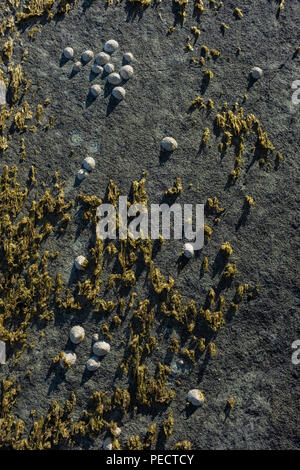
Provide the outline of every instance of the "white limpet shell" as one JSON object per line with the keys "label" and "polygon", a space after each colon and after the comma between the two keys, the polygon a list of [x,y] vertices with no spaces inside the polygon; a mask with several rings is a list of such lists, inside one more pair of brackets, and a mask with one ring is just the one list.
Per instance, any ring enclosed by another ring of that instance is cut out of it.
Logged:
{"label": "white limpet shell", "polygon": [[6,104],[6,87],[5,82],[0,80],[0,105]]}
{"label": "white limpet shell", "polygon": [[70,47],[66,47],[63,52],[63,54],[66,59],[70,59],[73,58],[74,54],[74,50]]}
{"label": "white limpet shell", "polygon": [[161,142],[161,146],[163,150],[170,152],[175,150],[178,148],[178,144],[176,140],[174,138],[170,137],[164,137]]}
{"label": "white limpet shell", "polygon": [[184,252],[184,256],[187,258],[192,258],[194,255],[194,249],[192,244],[188,243],[186,243],[183,248]]}
{"label": "white limpet shell", "polygon": [[86,157],[83,161],[82,164],[85,169],[89,171],[92,171],[95,167],[95,162],[94,158],[90,157]]}
{"label": "white limpet shell", "polygon": [[200,390],[196,389],[192,389],[188,392],[187,396],[187,400],[195,406],[200,406],[204,403],[205,399],[204,395],[203,394]]}
{"label": "white limpet shell", "polygon": [[263,71],[262,69],[258,67],[254,67],[253,69],[252,67],[251,74],[254,79],[258,79],[262,77],[263,75]]}
{"label": "white limpet shell", "polygon": [[98,341],[99,339],[99,334],[95,333],[94,335],[93,333],[92,340],[94,341]]}
{"label": "white limpet shell", "polygon": [[104,65],[104,68],[105,72],[111,74],[113,71],[114,73],[114,65],[112,63],[108,63]]}
{"label": "white limpet shell", "polygon": [[77,358],[75,353],[71,351],[65,351],[62,356],[60,360],[60,363],[61,367],[66,368],[68,364],[70,366],[71,366],[75,364]]}
{"label": "white limpet shell", "polygon": [[104,65],[109,62],[110,58],[109,54],[108,54],[104,52],[100,52],[100,53],[96,55],[95,60],[95,62],[99,65]]}
{"label": "white limpet shell", "polygon": [[90,93],[95,97],[99,96],[99,95],[101,92],[101,86],[97,84],[95,84],[90,87]]}
{"label": "white limpet shell", "polygon": [[80,255],[78,256],[77,256],[74,262],[76,270],[84,270],[88,263],[88,261],[84,256]]}
{"label": "white limpet shell", "polygon": [[121,428],[117,427],[114,431],[115,436],[118,437],[120,436],[121,432]]}
{"label": "white limpet shell", "polygon": [[100,367],[100,362],[96,356],[93,356],[87,360],[86,364],[86,368],[90,371],[92,372],[96,370]]}
{"label": "white limpet shell", "polygon": [[112,439],[109,437],[108,437],[104,439],[103,444],[103,449],[106,450],[112,450]]}
{"label": "white limpet shell", "polygon": [[121,66],[120,73],[121,77],[126,80],[130,79],[133,75],[134,73],[133,69],[131,65],[126,65],[122,67]]}
{"label": "white limpet shell", "polygon": [[77,177],[80,181],[84,179],[87,175],[87,173],[84,169],[80,169],[77,173]]}
{"label": "white limpet shell", "polygon": [[107,41],[104,46],[104,51],[110,53],[112,53],[116,51],[119,47],[119,45],[117,41],[112,39],[108,41]]}
{"label": "white limpet shell", "polygon": [[73,66],[73,72],[77,73],[78,72],[82,69],[82,63],[79,61],[77,61]]}
{"label": "white limpet shell", "polygon": [[93,64],[92,68],[92,72],[95,74],[102,74],[103,72],[103,67],[97,64]]}
{"label": "white limpet shell", "polygon": [[110,84],[117,85],[121,82],[121,78],[119,74],[117,73],[112,73],[108,75],[107,79]]}
{"label": "white limpet shell", "polygon": [[83,62],[87,63],[88,62],[94,58],[94,54],[93,51],[89,50],[87,50],[83,52],[81,57]]}
{"label": "white limpet shell", "polygon": [[95,355],[99,356],[103,356],[110,352],[110,345],[107,343],[103,341],[97,341],[93,346],[93,351]]}
{"label": "white limpet shell", "polygon": [[125,62],[126,61],[127,63],[131,63],[134,59],[134,57],[132,53],[131,52],[127,52],[123,54],[123,58]]}
{"label": "white limpet shell", "polygon": [[70,331],[69,337],[72,343],[77,344],[78,344],[83,340],[85,336],[85,332],[84,328],[78,325],[72,327]]}
{"label": "white limpet shell", "polygon": [[126,94],[126,90],[122,87],[117,87],[113,89],[112,94],[115,98],[119,100],[123,100],[124,99]]}

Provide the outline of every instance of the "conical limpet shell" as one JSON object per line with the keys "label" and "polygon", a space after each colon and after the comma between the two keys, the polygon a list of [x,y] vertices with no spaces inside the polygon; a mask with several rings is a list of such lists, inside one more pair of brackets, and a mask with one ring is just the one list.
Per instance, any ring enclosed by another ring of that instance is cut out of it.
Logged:
{"label": "conical limpet shell", "polygon": [[121,77],[126,80],[130,79],[133,75],[134,73],[133,69],[130,65],[126,65],[122,67],[121,66],[120,73]]}
{"label": "conical limpet shell", "polygon": [[72,351],[66,351],[64,352],[63,352],[60,362],[61,367],[66,368],[75,364],[77,358],[75,353]]}
{"label": "conical limpet shell", "polygon": [[74,262],[75,268],[78,270],[84,270],[86,267],[88,263],[88,261],[84,256],[80,255],[78,256],[77,256]]}
{"label": "conical limpet shell", "polygon": [[72,327],[70,331],[69,337],[72,343],[77,344],[78,344],[83,340],[85,336],[85,332],[84,328],[78,325]]}
{"label": "conical limpet shell", "polygon": [[83,52],[81,57],[82,61],[86,63],[93,59],[94,58],[94,54],[93,51],[89,50],[87,50]]}
{"label": "conical limpet shell", "polygon": [[99,95],[101,92],[101,86],[97,84],[90,86],[90,92],[94,97],[99,96]]}
{"label": "conical limpet shell", "polygon": [[199,406],[203,404],[205,400],[205,398],[203,394],[200,390],[196,389],[192,389],[188,392],[187,396],[187,400],[195,406]]}
{"label": "conical limpet shell", "polygon": [[100,53],[96,55],[95,60],[95,62],[99,65],[104,65],[109,62],[110,58],[109,54],[108,54],[104,52],[100,52]]}
{"label": "conical limpet shell", "polygon": [[108,63],[104,65],[104,69],[106,73],[110,74],[110,73],[114,72],[114,65],[112,63]]}
{"label": "conical limpet shell", "polygon": [[96,356],[93,356],[87,360],[86,364],[86,368],[90,371],[92,372],[96,370],[100,367],[100,362]]}
{"label": "conical limpet shell", "polygon": [[112,39],[112,40],[107,41],[104,46],[104,51],[109,53],[113,53],[114,52],[119,48],[119,46],[118,42]]}
{"label": "conical limpet shell", "polygon": [[93,64],[92,69],[91,69],[94,74],[102,74],[103,72],[103,67],[97,64]]}
{"label": "conical limpet shell", "polygon": [[115,98],[119,100],[123,100],[125,98],[126,92],[124,88],[122,87],[115,87],[112,92],[112,94]]}
{"label": "conical limpet shell", "polygon": [[127,63],[129,64],[130,63],[134,60],[134,57],[132,53],[131,52],[127,52],[123,54],[123,60]]}
{"label": "conical limpet shell", "polygon": [[82,68],[82,63],[79,61],[78,61],[74,63],[73,67],[73,71],[74,73],[78,73]]}
{"label": "conical limpet shell", "polygon": [[161,144],[162,149],[169,152],[176,150],[178,147],[178,145],[175,139],[171,137],[166,137],[162,139]]}
{"label": "conical limpet shell", "polygon": [[89,171],[92,171],[95,167],[95,162],[94,158],[90,157],[86,157],[83,161],[82,164],[85,169]]}
{"label": "conical limpet shell", "polygon": [[76,175],[78,179],[79,180],[81,181],[82,180],[87,176],[87,172],[83,169],[80,169],[77,173],[77,175]]}
{"label": "conical limpet shell", "polygon": [[258,67],[254,67],[253,69],[252,67],[251,73],[252,77],[257,80],[258,79],[262,77],[263,75],[263,71],[262,69]]}
{"label": "conical limpet shell", "polygon": [[97,341],[93,346],[93,351],[95,355],[99,356],[103,356],[110,352],[110,346],[107,342],[101,341]]}
{"label": "conical limpet shell", "polygon": [[119,74],[117,73],[112,73],[108,75],[107,80],[110,84],[117,85],[121,82],[121,78]]}
{"label": "conical limpet shell", "polygon": [[69,60],[69,59],[73,58],[74,54],[74,50],[70,47],[66,47],[63,52],[64,57]]}
{"label": "conical limpet shell", "polygon": [[108,437],[104,439],[103,444],[103,449],[106,450],[112,450],[112,439],[109,437]]}
{"label": "conical limpet shell", "polygon": [[183,248],[184,252],[184,256],[187,258],[192,258],[194,255],[194,249],[192,244],[188,243],[186,243]]}

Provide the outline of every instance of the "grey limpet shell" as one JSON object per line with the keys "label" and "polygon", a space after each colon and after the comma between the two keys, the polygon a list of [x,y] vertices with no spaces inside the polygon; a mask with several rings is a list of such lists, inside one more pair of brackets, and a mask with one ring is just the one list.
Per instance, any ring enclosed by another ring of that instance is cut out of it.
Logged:
{"label": "grey limpet shell", "polygon": [[72,71],[73,69],[73,73],[78,73],[82,68],[82,62],[78,61],[74,63],[73,67]]}
{"label": "grey limpet shell", "polygon": [[117,73],[112,73],[108,75],[107,80],[110,84],[115,85],[116,85],[120,84],[121,80],[121,78],[119,74]]}
{"label": "grey limpet shell", "polygon": [[166,151],[170,152],[176,150],[178,147],[177,141],[172,137],[164,137],[161,142],[161,148]]}
{"label": "grey limpet shell", "polygon": [[112,53],[116,51],[119,47],[119,45],[117,41],[112,39],[108,41],[107,41],[104,46],[104,51],[110,53]]}
{"label": "grey limpet shell", "polygon": [[251,74],[253,78],[257,80],[258,79],[262,77],[263,75],[263,70],[259,67],[253,67],[251,70]]}
{"label": "grey limpet shell", "polygon": [[121,77],[126,80],[131,79],[134,73],[133,69],[131,65],[126,65],[122,67],[121,66],[120,73]]}
{"label": "grey limpet shell", "polygon": [[94,54],[93,51],[89,50],[87,50],[83,52],[81,57],[82,61],[86,63],[90,61],[94,58]]}
{"label": "grey limpet shell", "polygon": [[93,64],[92,69],[91,69],[94,74],[102,74],[103,72],[103,67],[97,64]]}
{"label": "grey limpet shell", "polygon": [[99,96],[101,92],[101,86],[97,84],[90,86],[90,93],[95,97]]}
{"label": "grey limpet shell", "polygon": [[106,73],[110,74],[114,72],[114,65],[112,63],[108,63],[104,65],[104,69]]}
{"label": "grey limpet shell", "polygon": [[127,63],[129,64],[130,63],[134,60],[134,57],[132,53],[131,52],[127,52],[123,54],[123,60]]}
{"label": "grey limpet shell", "polygon": [[73,58],[74,54],[74,50],[70,47],[66,47],[63,51],[63,54],[65,58],[66,59],[70,60],[69,59]]}
{"label": "grey limpet shell", "polygon": [[95,60],[96,64],[103,66],[103,65],[107,64],[110,60],[110,55],[104,52],[100,52],[100,53],[96,55]]}
{"label": "grey limpet shell", "polygon": [[112,92],[112,94],[116,99],[120,101],[124,99],[126,94],[126,90],[122,87],[115,87]]}

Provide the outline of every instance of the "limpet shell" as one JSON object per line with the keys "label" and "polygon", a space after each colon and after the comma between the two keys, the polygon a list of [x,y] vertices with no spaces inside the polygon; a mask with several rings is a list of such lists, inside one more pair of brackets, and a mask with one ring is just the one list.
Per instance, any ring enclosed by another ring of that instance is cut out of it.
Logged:
{"label": "limpet shell", "polygon": [[74,50],[70,47],[66,47],[63,52],[64,57],[69,60],[69,59],[73,58],[74,54]]}
{"label": "limpet shell", "polygon": [[112,73],[108,75],[107,79],[109,83],[113,85],[117,85],[121,82],[121,78],[119,74],[117,73]]}
{"label": "limpet shell", "polygon": [[95,355],[99,356],[103,356],[110,352],[110,345],[107,343],[103,341],[97,341],[93,346],[93,351]]}
{"label": "limpet shell", "polygon": [[120,101],[124,99],[126,94],[126,90],[122,87],[115,87],[112,92],[112,94],[116,99],[120,100]]}
{"label": "limpet shell", "polygon": [[192,258],[194,255],[194,250],[193,245],[189,243],[185,243],[183,248],[184,252],[184,256],[187,258]]}
{"label": "limpet shell", "polygon": [[95,167],[95,162],[94,158],[90,157],[86,157],[83,161],[82,164],[85,169],[89,171],[92,171]]}
{"label": "limpet shell", "polygon": [[130,63],[134,60],[134,57],[132,53],[131,52],[127,52],[123,54],[123,60],[129,64]]}
{"label": "limpet shell", "polygon": [[107,41],[104,46],[104,51],[110,53],[112,53],[116,51],[119,47],[119,45],[117,41],[112,39],[108,41]]}
{"label": "limpet shell", "polygon": [[187,400],[195,406],[200,406],[204,403],[205,399],[204,395],[203,395],[202,391],[201,391],[197,389],[192,389],[188,392],[187,396]]}
{"label": "limpet shell", "polygon": [[79,61],[78,61],[74,63],[73,67],[73,71],[74,73],[78,73],[82,68],[82,63]]}
{"label": "limpet shell", "polygon": [[90,87],[90,93],[95,97],[99,96],[99,95],[101,92],[101,86],[99,84],[95,84]]}
{"label": "limpet shell", "polygon": [[101,66],[104,65],[109,62],[110,58],[109,54],[108,54],[104,52],[100,52],[100,53],[96,55],[95,60],[96,64],[101,65]]}
{"label": "limpet shell", "polygon": [[79,344],[83,340],[85,336],[85,332],[84,328],[78,325],[72,327],[70,331],[69,337],[71,342],[75,344]]}
{"label": "limpet shell", "polygon": [[176,150],[178,147],[177,141],[172,137],[167,136],[169,137],[164,137],[161,142],[161,146],[163,150],[170,152]]}
{"label": "limpet shell", "polygon": [[90,371],[92,372],[96,370],[100,367],[100,362],[96,356],[93,356],[87,360],[86,364],[86,368]]}
{"label": "limpet shell", "polygon": [[263,70],[261,68],[257,67],[253,67],[251,70],[251,74],[253,78],[257,80],[258,79],[262,77],[263,75]]}
{"label": "limpet shell", "polygon": [[132,67],[130,66],[132,65],[126,65],[122,67],[121,66],[120,73],[121,77],[126,80],[130,79],[133,76],[134,72]]}
{"label": "limpet shell", "polygon": [[88,261],[84,256],[80,255],[76,257],[74,262],[76,270],[84,270],[88,263]]}
{"label": "limpet shell", "polygon": [[113,71],[114,73],[114,65],[112,63],[108,63],[104,65],[104,69],[106,73],[111,74]]}
{"label": "limpet shell", "polygon": [[89,50],[87,50],[83,52],[81,57],[82,61],[86,63],[90,61],[94,58],[94,54],[93,51]]}
{"label": "limpet shell", "polygon": [[72,351],[67,351],[63,352],[60,362],[61,367],[66,368],[68,364],[70,366],[71,366],[75,364],[77,358],[75,353]]}
{"label": "limpet shell", "polygon": [[92,69],[91,69],[94,74],[102,74],[103,72],[103,67],[97,64],[93,64]]}

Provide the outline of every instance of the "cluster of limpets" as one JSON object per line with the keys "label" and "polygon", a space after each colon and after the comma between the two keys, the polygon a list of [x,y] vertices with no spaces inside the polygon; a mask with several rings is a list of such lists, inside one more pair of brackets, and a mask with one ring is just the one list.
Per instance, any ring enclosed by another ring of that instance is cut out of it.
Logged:
{"label": "cluster of limpets", "polygon": [[[83,161],[82,164],[82,168],[78,171],[77,176],[78,180],[80,181],[84,179],[95,167],[96,164],[94,158],[90,157],[86,157]],[[77,269],[81,269],[80,267],[76,266]]]}
{"label": "cluster of limpets", "polygon": [[[112,61],[112,54],[119,49],[119,45],[117,41],[113,39],[110,39],[104,44],[103,51],[95,55],[92,50],[87,50],[82,53],[81,60],[74,62],[72,73],[75,74],[79,73],[83,66],[94,60],[91,70],[94,75],[100,75],[104,78],[107,78],[107,82],[113,87],[112,93],[113,97],[119,101],[125,99],[126,91],[123,85],[127,82],[126,81],[133,77],[134,71],[131,64],[135,58],[131,52],[127,52],[123,54],[123,64],[118,72],[115,71],[115,67]],[[93,84],[90,88],[89,92],[95,98],[101,94],[102,88],[100,84]],[[74,58],[74,50],[68,46],[63,50],[63,56],[65,60],[70,60]]]}
{"label": "cluster of limpets", "polygon": [[[92,372],[96,370],[100,367],[100,358],[103,357],[110,352],[110,346],[107,342],[103,341],[99,341],[99,337],[96,333],[93,337],[94,344],[93,345],[93,355],[87,360],[86,365],[87,370]],[[60,356],[60,364],[62,368],[67,369],[74,365],[76,361],[77,357],[75,352],[70,350],[62,352]],[[77,325],[72,327],[70,331],[69,338],[73,344],[77,345],[84,340],[85,336],[85,329],[81,326]]]}

